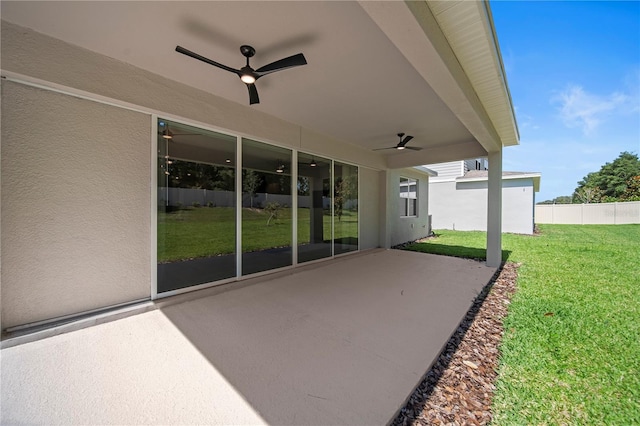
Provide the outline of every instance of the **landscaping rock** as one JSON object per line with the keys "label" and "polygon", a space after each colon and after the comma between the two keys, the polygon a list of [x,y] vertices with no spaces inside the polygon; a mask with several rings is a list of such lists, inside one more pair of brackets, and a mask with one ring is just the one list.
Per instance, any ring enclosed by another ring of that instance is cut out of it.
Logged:
{"label": "landscaping rock", "polygon": [[499,353],[499,346],[504,332],[502,320],[507,313],[509,302],[516,289],[517,269],[520,264],[506,263],[493,281],[489,283],[478,297],[439,357],[393,422],[393,426],[408,425],[488,425],[491,421],[491,404],[497,372]]}

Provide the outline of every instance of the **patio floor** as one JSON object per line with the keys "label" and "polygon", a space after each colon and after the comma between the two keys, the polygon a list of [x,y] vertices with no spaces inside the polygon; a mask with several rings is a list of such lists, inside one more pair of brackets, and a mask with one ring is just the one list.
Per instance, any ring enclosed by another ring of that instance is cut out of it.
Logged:
{"label": "patio floor", "polygon": [[389,423],[421,380],[477,296],[497,270],[475,261],[405,251],[377,249],[260,278],[258,283],[186,301],[102,324],[1,350],[1,424],[263,424],[314,425],[373,425]]}

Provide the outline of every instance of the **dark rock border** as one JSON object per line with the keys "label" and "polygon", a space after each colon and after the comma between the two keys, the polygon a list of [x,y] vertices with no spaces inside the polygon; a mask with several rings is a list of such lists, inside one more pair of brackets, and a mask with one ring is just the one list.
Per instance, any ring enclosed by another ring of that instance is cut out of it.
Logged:
{"label": "dark rock border", "polygon": [[512,297],[516,290],[517,270],[520,265],[513,263],[505,263],[490,283],[483,289],[422,382],[416,389],[391,424],[395,426],[406,425],[486,425],[492,421],[491,406],[496,381],[499,355],[499,347],[503,334],[502,320],[506,315]]}

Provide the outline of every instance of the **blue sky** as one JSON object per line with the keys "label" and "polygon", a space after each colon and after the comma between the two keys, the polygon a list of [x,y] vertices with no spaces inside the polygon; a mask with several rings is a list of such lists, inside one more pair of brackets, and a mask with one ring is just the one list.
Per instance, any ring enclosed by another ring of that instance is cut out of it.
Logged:
{"label": "blue sky", "polygon": [[504,148],[503,170],[542,172],[541,188],[535,199],[541,201],[573,193],[578,181],[590,172],[598,171],[602,165],[615,159],[623,150],[640,154],[640,1],[557,1],[508,1],[494,0],[490,4],[520,132],[520,146]]}

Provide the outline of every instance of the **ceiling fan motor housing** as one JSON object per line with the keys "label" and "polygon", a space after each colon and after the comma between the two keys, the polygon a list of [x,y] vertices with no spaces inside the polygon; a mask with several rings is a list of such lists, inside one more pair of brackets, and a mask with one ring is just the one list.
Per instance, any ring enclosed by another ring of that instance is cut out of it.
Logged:
{"label": "ceiling fan motor housing", "polygon": [[240,48],[242,55],[248,58],[253,57],[255,54],[255,50],[252,46],[246,45],[242,45]]}

